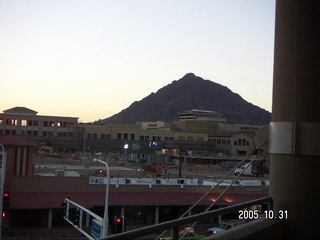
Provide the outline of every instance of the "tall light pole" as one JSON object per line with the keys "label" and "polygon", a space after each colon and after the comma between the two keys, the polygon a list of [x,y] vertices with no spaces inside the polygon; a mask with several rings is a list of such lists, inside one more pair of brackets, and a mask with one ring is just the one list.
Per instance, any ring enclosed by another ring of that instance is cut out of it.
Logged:
{"label": "tall light pole", "polygon": [[107,174],[106,190],[105,201],[104,217],[103,220],[102,237],[106,237],[108,234],[109,219],[108,218],[108,209],[109,205],[108,201],[109,197],[109,179],[110,181],[109,167],[107,163],[101,160],[101,155],[102,153],[95,154],[99,156],[99,159],[95,158],[92,160],[95,162],[99,162],[105,165]]}

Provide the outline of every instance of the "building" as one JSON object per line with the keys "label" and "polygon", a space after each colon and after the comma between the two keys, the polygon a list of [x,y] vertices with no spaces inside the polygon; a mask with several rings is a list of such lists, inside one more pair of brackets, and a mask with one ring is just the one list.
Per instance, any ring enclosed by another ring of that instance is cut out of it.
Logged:
{"label": "building", "polygon": [[195,109],[194,109],[181,113],[179,113],[179,121],[204,121],[221,122],[225,122],[228,120],[222,117],[224,116],[220,113],[215,111],[201,110]]}
{"label": "building", "polygon": [[78,126],[78,117],[71,117],[49,116],[37,115],[36,111],[23,107],[15,107],[4,111],[0,115],[0,135],[12,135],[21,136],[27,139],[32,140],[41,145],[50,145],[54,147],[59,151],[64,152],[73,152],[81,150],[81,142],[80,140],[81,132]]}
{"label": "building", "polygon": [[255,147],[255,141],[254,137],[249,135],[242,132],[226,131],[216,131],[209,134],[208,141],[214,143],[216,152],[223,154],[221,155],[230,156],[245,156],[249,153],[253,151]]}
{"label": "building", "polygon": [[[105,200],[105,190],[104,179],[96,175],[92,176],[61,176],[57,175],[47,176],[35,176],[33,170],[32,148],[35,143],[10,135],[0,137],[0,143],[4,145],[7,156],[7,170],[5,186],[5,192],[11,197],[5,209],[7,216],[4,220],[4,226],[11,227],[33,227],[52,228],[66,225],[61,214],[61,204],[66,197],[70,199],[102,216]],[[112,173],[110,189],[109,207],[110,219],[116,216],[125,216],[128,224],[129,229],[177,218],[190,206],[194,204],[203,194],[212,189],[212,185],[206,185],[204,181],[196,179],[166,179],[161,177],[157,179],[125,178],[118,177]],[[268,188],[267,184],[249,185],[237,185],[216,203],[215,208],[267,196]],[[219,187],[200,202],[199,207],[193,211],[200,211],[209,206],[225,188],[227,184]],[[84,217],[85,225],[90,226],[90,217]],[[81,165],[75,166],[78,170]]]}

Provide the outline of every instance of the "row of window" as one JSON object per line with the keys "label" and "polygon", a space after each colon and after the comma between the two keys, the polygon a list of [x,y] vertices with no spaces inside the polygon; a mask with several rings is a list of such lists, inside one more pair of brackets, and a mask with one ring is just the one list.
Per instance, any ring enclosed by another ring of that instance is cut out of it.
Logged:
{"label": "row of window", "polygon": [[54,126],[58,127],[71,128],[75,126],[75,124],[74,122],[70,122],[56,121],[58,122],[51,121],[47,121],[31,120],[27,120],[21,119],[23,120],[17,119],[0,119],[0,124],[10,125],[17,126],[38,126],[42,125],[44,127],[54,127]]}
{"label": "row of window", "polygon": [[[87,136],[87,138],[92,139],[98,139],[98,134],[96,133],[88,133]],[[106,140],[111,139],[111,134],[101,134],[100,137],[100,139],[102,139]]]}
{"label": "row of window", "polygon": [[[121,133],[117,133],[117,135],[116,139],[121,140],[121,139],[126,140],[135,140],[135,134]],[[161,141],[163,137],[159,136],[144,136],[142,135],[138,138],[142,141]],[[96,133],[87,133],[87,138],[92,139],[98,139],[98,134]],[[101,134],[100,137],[100,139],[104,139],[106,140],[111,139],[111,134]],[[165,135],[164,140],[174,140],[174,137],[170,137],[166,136]]]}
{"label": "row of window", "polygon": [[[213,139],[209,139],[209,141],[217,144],[224,144],[222,145],[226,144],[229,145],[231,144],[231,140],[229,139],[218,139],[220,138],[216,139],[215,138]],[[250,146],[250,142],[245,139],[237,139],[239,140],[234,140],[233,144],[235,145],[244,146]]]}
{"label": "row of window", "polygon": [[209,141],[217,144],[225,144],[230,145],[231,142],[230,139],[209,139]]}
{"label": "row of window", "polygon": [[199,137],[189,136],[178,136],[177,139],[180,140],[186,141],[184,140],[191,141],[196,141],[194,140],[199,141],[203,141],[203,137]]}
{"label": "row of window", "polygon": [[[43,131],[41,135],[41,132],[37,131],[28,130],[26,131],[22,131],[21,130],[20,135],[24,136],[54,136],[54,132],[50,131]],[[15,135],[17,134],[16,130],[11,130],[7,129],[7,130],[0,129],[0,135]],[[73,136],[73,132],[57,132],[57,136],[61,136],[65,137],[69,136],[69,137]]]}
{"label": "row of window", "polygon": [[236,140],[234,140],[234,145],[245,146],[250,146],[250,142],[245,139],[238,139],[238,141]]}

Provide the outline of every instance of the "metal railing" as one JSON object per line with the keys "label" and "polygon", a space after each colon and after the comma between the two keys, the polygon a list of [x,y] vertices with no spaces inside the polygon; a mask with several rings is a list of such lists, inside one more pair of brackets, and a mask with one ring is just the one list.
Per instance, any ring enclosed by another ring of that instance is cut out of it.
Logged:
{"label": "metal railing", "polygon": [[[185,212],[178,219],[182,218],[192,211],[193,208],[197,206],[200,202],[202,200],[217,188],[222,183],[227,179],[227,177],[234,173],[235,169],[242,165],[245,162],[255,153],[261,152],[263,150],[261,149],[256,149],[252,152],[251,152],[243,159],[220,180],[215,186],[208,191],[195,203]],[[210,205],[204,212],[208,212],[211,208],[223,195],[236,181],[246,170],[249,166],[250,165],[252,165],[253,161],[257,160],[258,155],[256,154],[254,158],[250,160],[250,161],[244,169],[242,169],[241,173],[233,179],[231,183]],[[155,240],[159,240],[166,232],[168,230],[164,230]],[[194,227],[197,223],[198,222],[194,222],[189,228],[189,230]],[[181,239],[190,231],[185,231],[182,236],[178,238]]]}
{"label": "metal railing", "polygon": [[268,210],[273,209],[273,201],[271,197],[265,197],[263,198],[229,206],[223,208],[210,211],[190,216],[161,223],[155,225],[142,228],[110,236],[103,238],[99,240],[119,240],[132,239],[144,236],[168,229],[172,229],[172,240],[179,240],[179,226],[185,225],[191,223],[198,221],[205,220],[211,218],[228,213],[234,212],[251,206],[266,203],[268,204]]}

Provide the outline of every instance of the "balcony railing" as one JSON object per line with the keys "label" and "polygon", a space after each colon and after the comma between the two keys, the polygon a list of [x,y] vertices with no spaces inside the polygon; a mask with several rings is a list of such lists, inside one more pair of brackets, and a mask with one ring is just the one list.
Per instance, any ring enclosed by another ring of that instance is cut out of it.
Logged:
{"label": "balcony railing", "polygon": [[212,218],[221,215],[233,212],[256,205],[268,203],[268,210],[273,210],[273,201],[271,197],[266,197],[259,199],[250,201],[243,203],[237,204],[214,210],[178,219],[165,222],[150,226],[113,235],[105,238],[101,238],[101,240],[121,240],[138,238],[144,236],[157,233],[161,231],[166,230],[172,229],[172,240],[179,240],[179,228],[180,226],[195,222]]}

